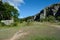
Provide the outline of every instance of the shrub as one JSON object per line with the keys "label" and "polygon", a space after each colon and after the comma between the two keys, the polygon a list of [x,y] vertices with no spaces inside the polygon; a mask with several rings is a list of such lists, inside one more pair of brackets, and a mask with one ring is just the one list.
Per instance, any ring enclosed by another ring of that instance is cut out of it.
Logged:
{"label": "shrub", "polygon": [[27,20],[26,24],[27,26],[32,25],[32,22],[34,21]]}
{"label": "shrub", "polygon": [[55,22],[55,17],[53,16],[49,16],[45,18],[41,18],[40,21],[41,22],[47,21],[48,22]]}
{"label": "shrub", "polygon": [[15,22],[11,25],[13,26],[17,26],[18,24],[19,23]]}
{"label": "shrub", "polygon": [[45,19],[41,18],[40,21],[41,22],[45,21]]}
{"label": "shrub", "polygon": [[57,20],[60,21],[60,16],[59,17],[58,15]]}
{"label": "shrub", "polygon": [[50,22],[55,22],[55,17],[53,16],[49,16],[48,18],[47,16],[47,21]]}
{"label": "shrub", "polygon": [[0,26],[7,26],[3,23],[0,23]]}

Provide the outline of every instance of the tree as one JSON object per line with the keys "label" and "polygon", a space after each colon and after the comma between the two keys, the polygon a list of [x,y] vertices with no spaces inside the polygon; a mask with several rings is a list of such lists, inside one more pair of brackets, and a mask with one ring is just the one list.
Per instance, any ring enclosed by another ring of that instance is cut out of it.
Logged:
{"label": "tree", "polygon": [[18,20],[18,15],[19,15],[18,11],[15,7],[14,9],[14,6],[12,6],[8,3],[6,2],[3,4],[6,9],[4,13],[5,19],[7,17],[11,19],[12,16],[16,22],[17,18]]}
{"label": "tree", "polygon": [[4,11],[5,9],[2,1],[0,1],[0,11]]}

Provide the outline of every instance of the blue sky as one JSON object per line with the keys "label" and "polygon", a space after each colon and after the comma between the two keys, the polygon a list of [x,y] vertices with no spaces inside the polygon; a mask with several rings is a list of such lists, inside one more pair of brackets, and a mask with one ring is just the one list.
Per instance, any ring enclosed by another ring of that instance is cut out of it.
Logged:
{"label": "blue sky", "polygon": [[3,0],[4,2],[8,2],[12,5],[17,9],[18,9],[20,16],[19,14],[19,18],[24,18],[25,17],[34,15],[38,13],[43,9],[46,7],[51,5],[52,4],[60,2],[60,0]]}

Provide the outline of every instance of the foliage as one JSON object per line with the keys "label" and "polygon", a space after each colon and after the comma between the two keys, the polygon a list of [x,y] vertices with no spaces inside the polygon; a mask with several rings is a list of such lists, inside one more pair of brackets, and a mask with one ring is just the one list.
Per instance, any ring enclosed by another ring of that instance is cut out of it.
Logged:
{"label": "foliage", "polygon": [[40,21],[41,22],[45,21],[45,19],[41,18]]}
{"label": "foliage", "polygon": [[5,9],[2,1],[0,1],[0,11],[5,11]]}
{"label": "foliage", "polygon": [[55,22],[55,17],[54,16],[50,16],[46,18],[47,20],[47,21],[51,22]]}
{"label": "foliage", "polygon": [[39,20],[42,22],[44,21],[51,22],[55,22],[55,17],[53,16],[49,16],[44,19],[43,18]]}
{"label": "foliage", "polygon": [[27,20],[26,25],[29,25],[27,26],[31,25],[31,21],[29,20]]}
{"label": "foliage", "polygon": [[33,21],[33,16],[29,16],[25,18],[22,19],[27,22],[29,19],[29,21]]}
{"label": "foliage", "polygon": [[0,20],[9,20],[13,17],[15,22],[16,21],[18,20],[18,16],[19,14],[17,9],[15,8],[13,8],[15,7],[6,2],[4,4],[1,0],[0,2]]}
{"label": "foliage", "polygon": [[60,21],[60,16],[59,17],[58,15],[57,20]]}
{"label": "foliage", "polygon": [[7,26],[5,24],[0,22],[0,26]]}
{"label": "foliage", "polygon": [[14,17],[14,20],[17,21],[18,17],[19,13],[18,15],[18,11],[15,7],[14,9],[14,6],[12,6],[8,3],[4,3],[3,5],[5,6],[6,10],[5,12],[9,14],[7,15],[11,15],[9,16]]}
{"label": "foliage", "polygon": [[23,23],[24,21],[24,19],[19,19],[20,23]]}
{"label": "foliage", "polygon": [[14,24],[10,24],[13,26],[17,26],[19,24],[16,22],[12,23]]}

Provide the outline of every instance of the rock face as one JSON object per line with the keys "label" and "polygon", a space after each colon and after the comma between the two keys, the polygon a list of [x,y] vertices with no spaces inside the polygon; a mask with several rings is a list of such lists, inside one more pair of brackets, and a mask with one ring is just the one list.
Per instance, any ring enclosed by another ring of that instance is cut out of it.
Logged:
{"label": "rock face", "polygon": [[57,18],[60,16],[60,4],[58,3],[59,4],[54,4],[44,9],[39,13],[34,16],[34,20],[37,21],[43,18],[43,19],[49,16],[53,16],[57,19],[55,20],[60,20],[60,19]]}
{"label": "rock face", "polygon": [[34,21],[39,21],[40,19],[40,14],[38,14],[34,16]]}

